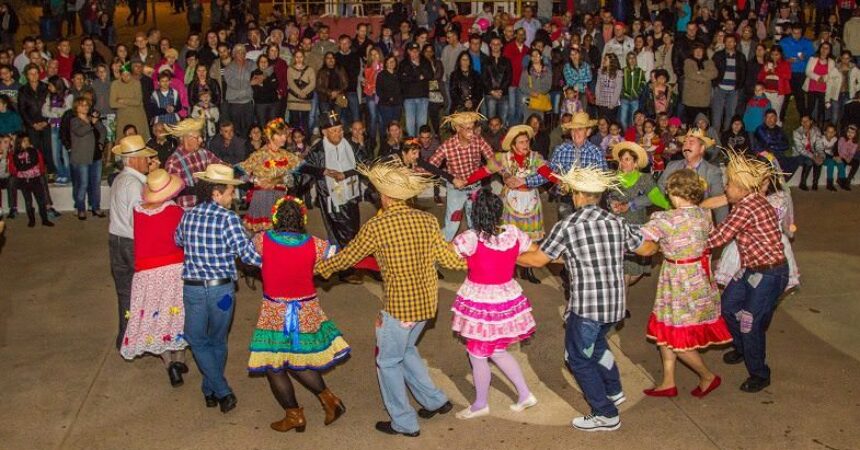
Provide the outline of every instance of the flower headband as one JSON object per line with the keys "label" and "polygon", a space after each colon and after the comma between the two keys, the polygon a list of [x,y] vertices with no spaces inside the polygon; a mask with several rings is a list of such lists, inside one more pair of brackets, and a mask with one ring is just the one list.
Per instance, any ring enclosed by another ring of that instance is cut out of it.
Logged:
{"label": "flower headband", "polygon": [[304,202],[300,199],[290,195],[286,195],[275,202],[273,206],[271,211],[272,215],[271,219],[273,225],[277,225],[278,220],[277,217],[277,211],[284,201],[289,201],[293,202],[298,206],[303,218],[304,225],[307,225],[308,220],[307,209]]}

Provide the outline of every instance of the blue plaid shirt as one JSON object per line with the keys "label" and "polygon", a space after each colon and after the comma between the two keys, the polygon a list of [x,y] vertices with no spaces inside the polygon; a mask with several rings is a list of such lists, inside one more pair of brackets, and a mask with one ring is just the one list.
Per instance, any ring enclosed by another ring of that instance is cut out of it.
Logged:
{"label": "blue plaid shirt", "polygon": [[257,252],[254,244],[245,233],[239,217],[234,213],[213,202],[209,201],[198,205],[184,214],[175,233],[175,244],[184,248],[184,256],[183,279],[198,280],[237,279],[235,263],[236,256],[249,265],[261,266],[261,257]]}
{"label": "blue plaid shirt", "polygon": [[[609,169],[603,152],[600,148],[587,140],[581,147],[575,148],[573,142],[566,142],[558,146],[553,152],[547,165],[554,173],[565,174],[577,163],[579,167],[596,167],[605,170]],[[533,188],[545,184],[548,180],[539,173],[535,173],[525,178],[526,187]]]}

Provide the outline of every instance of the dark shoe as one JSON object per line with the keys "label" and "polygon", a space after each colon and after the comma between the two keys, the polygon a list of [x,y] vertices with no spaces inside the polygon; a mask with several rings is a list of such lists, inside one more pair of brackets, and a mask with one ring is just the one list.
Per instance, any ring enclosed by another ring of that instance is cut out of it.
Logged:
{"label": "dark shoe", "polygon": [[217,406],[218,406],[218,401],[217,397],[213,394],[209,395],[207,395],[203,398],[205,398],[205,403],[207,408],[213,408]]}
{"label": "dark shoe", "polygon": [[292,408],[288,409],[285,409],[285,417],[281,420],[270,424],[270,426],[273,430],[281,432],[287,432],[294,429],[298,432],[304,432],[306,427],[306,421],[303,412],[303,408]]}
{"label": "dark shoe", "polygon": [[439,280],[444,280],[445,278],[443,274],[437,269],[436,271],[438,281]]}
{"label": "dark shoe", "polygon": [[744,358],[743,354],[738,352],[735,350],[731,350],[723,355],[723,361],[727,364],[735,365],[743,362]]}
{"label": "dark shoe", "polygon": [[93,210],[92,213],[93,217],[104,218],[106,217],[106,214],[101,210]]}
{"label": "dark shoe", "polygon": [[750,393],[756,393],[769,386],[770,382],[770,378],[762,378],[755,376],[751,376],[740,386],[740,390]]}
{"label": "dark shoe", "polygon": [[809,187],[804,183],[802,183],[798,186],[800,190],[807,191],[809,190]]}
{"label": "dark shoe", "polygon": [[359,275],[355,274],[350,274],[348,275],[340,275],[339,278],[341,282],[345,282],[346,283],[355,285],[359,285],[363,284],[363,280],[362,279]]}
{"label": "dark shoe", "polygon": [[82,221],[87,220],[86,212],[80,211],[77,213],[77,218]]}
{"label": "dark shoe", "polygon": [[401,435],[409,437],[417,437],[420,435],[420,431],[418,431],[411,433],[400,432],[394,429],[390,421],[383,421],[375,423],[375,430],[391,435]]}
{"label": "dark shoe", "polygon": [[57,218],[61,216],[61,212],[60,214],[55,208],[51,207],[49,208],[48,209],[48,214],[50,218]]}
{"label": "dark shoe", "polygon": [[226,413],[230,411],[236,407],[237,403],[237,397],[232,393],[222,398],[218,399],[218,404],[219,402],[221,412]]}
{"label": "dark shoe", "polygon": [[176,387],[183,386],[184,382],[181,371],[176,362],[173,362],[168,365],[167,372],[169,377],[170,383],[172,387]]}
{"label": "dark shoe", "polygon": [[345,413],[346,409],[342,401],[327,388],[318,395],[318,398],[325,412],[325,416],[324,425],[328,425],[332,423]]}
{"label": "dark shoe", "polygon": [[182,374],[188,373],[189,369],[187,365],[183,362],[174,362],[174,364],[176,364]]}
{"label": "dark shoe", "polygon": [[438,414],[445,414],[449,412],[453,409],[453,405],[450,401],[446,401],[443,405],[435,410],[428,410],[424,408],[419,409],[417,413],[420,417],[425,419],[429,419],[433,417]]}
{"label": "dark shoe", "polygon": [[383,279],[380,272],[374,271],[369,271],[368,273],[371,278],[378,282],[383,282]]}
{"label": "dark shoe", "polygon": [[35,226],[36,222],[35,215],[35,210],[31,209],[27,210],[28,221],[27,226],[31,228]]}
{"label": "dark shoe", "polygon": [[54,223],[49,220],[45,219],[43,219],[41,223],[43,225],[41,226],[50,227],[54,227],[55,225]]}
{"label": "dark shoe", "polygon": [[836,192],[837,190],[833,183],[834,182],[828,182],[826,188],[827,190],[831,191]]}
{"label": "dark shoe", "polygon": [[528,281],[533,284],[541,284],[541,281],[535,276],[532,268],[523,268],[521,272],[521,278],[522,278]]}
{"label": "dark shoe", "polygon": [[813,183],[811,187],[812,191],[817,191],[818,189],[818,185],[817,183]]}
{"label": "dark shoe", "polygon": [[11,208],[7,216],[10,219],[14,219],[16,218],[18,213],[16,208]]}

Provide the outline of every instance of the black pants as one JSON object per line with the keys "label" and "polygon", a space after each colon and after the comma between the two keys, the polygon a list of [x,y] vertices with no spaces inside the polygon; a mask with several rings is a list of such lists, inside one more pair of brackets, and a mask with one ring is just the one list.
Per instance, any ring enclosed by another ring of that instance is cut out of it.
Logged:
{"label": "black pants", "polygon": [[813,178],[811,186],[814,188],[818,186],[819,181],[822,170],[822,165],[816,164],[815,161],[805,157],[803,157],[801,165],[801,173],[800,186],[807,186],[807,181],[809,173],[812,172],[812,178]]}
{"label": "black pants", "polygon": [[116,339],[116,346],[118,350],[120,349],[126,329],[128,321],[126,314],[130,307],[130,300],[132,281],[134,273],[134,242],[132,239],[109,234],[109,253],[111,272],[114,280],[118,303],[118,333]]}
{"label": "black pants", "polygon": [[849,162],[847,164],[850,168],[847,176],[847,180],[849,185],[853,179],[858,171],[858,168],[860,168],[860,159],[855,157]]}
{"label": "black pants", "polygon": [[172,2],[173,4],[173,8],[174,12],[181,12],[185,11],[185,0],[173,0]]}
{"label": "black pants", "polygon": [[297,127],[304,131],[305,134],[308,134],[310,130],[308,130],[310,115],[310,111],[289,110],[290,123],[293,127]]}
{"label": "black pants", "polygon": [[327,232],[328,240],[335,243],[340,248],[345,247],[348,243],[352,241],[358,232],[360,225],[360,216],[359,203],[358,199],[353,200],[344,205],[340,206],[338,211],[334,212],[330,212],[328,206],[328,196],[318,191],[324,224]]}
{"label": "black pants", "polygon": [[606,119],[609,123],[618,122],[618,117],[619,107],[609,108],[610,107],[597,106],[598,112],[598,117]]}
{"label": "black pants", "polygon": [[128,0],[128,4],[130,12],[126,22],[134,25],[138,25],[139,19],[141,12],[145,13],[145,4],[142,9],[140,0]]}
{"label": "black pants", "polygon": [[56,169],[53,158],[51,149],[52,149],[51,133],[50,126],[38,131],[27,125],[27,133],[33,147],[39,149],[42,153],[49,172],[56,173]]}
{"label": "black pants", "polygon": [[809,113],[813,121],[820,125],[824,124],[825,110],[825,92],[807,92],[807,97]]}
{"label": "black pants", "polygon": [[40,217],[43,221],[48,221],[47,210],[47,196],[44,182],[42,177],[28,179],[20,178],[16,179],[15,184],[17,189],[20,190],[23,196],[28,217],[34,215],[33,201],[34,197],[35,199]]}
{"label": "black pants", "polygon": [[17,190],[15,184],[15,177],[9,177],[0,179],[0,208],[3,204],[2,195],[2,189],[6,189],[6,195],[9,205],[8,205],[10,210],[17,209]]}
{"label": "black pants", "polygon": [[261,128],[264,128],[268,122],[280,116],[283,117],[282,113],[279,116],[280,102],[274,103],[256,103],[254,107],[256,122]]}
{"label": "black pants", "polygon": [[785,96],[780,117],[785,118],[790,97],[794,97],[798,113],[800,117],[808,114],[807,105],[807,94],[802,88],[806,77],[804,72],[796,73],[792,72],[790,83],[791,89],[791,93]]}
{"label": "black pants", "polygon": [[[253,103],[227,103],[226,111],[228,120],[232,121],[235,127],[236,135],[243,137],[247,137],[251,125],[256,122],[255,111]],[[265,124],[261,124],[261,126],[265,126]]]}
{"label": "black pants", "polygon": [[[441,118],[440,114],[444,105],[443,103],[432,103],[432,102],[428,104],[428,121],[437,135],[441,135]],[[387,127],[386,123],[382,125]]]}
{"label": "black pants", "polygon": [[[77,13],[73,11],[68,11],[63,15],[63,20],[67,25],[67,29],[66,36],[74,35],[76,33]],[[60,30],[60,34],[63,34],[61,28]],[[62,25],[62,22],[59,23]]]}

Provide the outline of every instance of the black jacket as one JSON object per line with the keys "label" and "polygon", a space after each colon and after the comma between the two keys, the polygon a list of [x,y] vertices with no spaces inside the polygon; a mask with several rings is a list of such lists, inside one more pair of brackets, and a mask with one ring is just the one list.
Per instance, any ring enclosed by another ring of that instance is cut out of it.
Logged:
{"label": "black jacket", "polygon": [[355,51],[350,51],[350,54],[343,54],[339,52],[335,54],[335,58],[339,66],[343,67],[346,72],[348,81],[347,92],[356,92],[359,73],[361,72],[362,56]]}
{"label": "black jacket", "polygon": [[512,79],[512,67],[509,59],[501,55],[497,58],[490,56],[486,64],[482,64],[482,70],[481,77],[485,88],[487,92],[494,90],[501,90],[505,96]]}
{"label": "black jacket", "polygon": [[484,93],[484,87],[479,75],[471,69],[465,74],[458,68],[451,73],[449,77],[449,90],[451,102],[451,111],[464,110],[467,100],[471,100],[472,104],[470,109],[474,109],[483,97]]}
{"label": "black jacket", "polygon": [[[736,50],[735,53],[735,65],[736,63],[735,74],[736,78],[735,83],[736,90],[742,89],[745,84],[747,72],[747,65],[745,57],[740,51]],[[725,50],[720,50],[715,53],[712,59],[718,71],[718,76],[712,81],[712,85],[715,87],[719,85],[725,74],[727,54]]]}
{"label": "black jacket", "polygon": [[429,81],[435,77],[430,63],[426,58],[420,57],[418,65],[414,64],[408,57],[399,64],[397,74],[402,85],[403,99],[426,98],[429,96]]}
{"label": "black jacket", "polygon": [[[314,178],[317,184],[317,192],[323,199],[327,199],[330,195],[326,182],[324,173],[326,169],[325,158],[325,151],[323,147],[323,141],[321,138],[310,148],[305,159],[305,163],[300,168],[298,172],[309,175]],[[370,161],[361,151],[356,149],[352,143],[346,140],[355,153],[355,160],[356,164],[366,164]],[[361,176],[356,170],[351,170],[343,173],[346,177],[353,176]]]}
{"label": "black jacket", "polygon": [[40,82],[35,91],[30,87],[29,83],[23,85],[19,90],[17,102],[17,108],[23,123],[26,128],[31,128],[35,123],[48,121],[42,114],[42,108],[49,93],[47,85]]}
{"label": "black jacket", "polygon": [[[218,82],[213,79],[207,77],[206,84],[210,94],[211,100],[211,104],[218,106],[221,104],[221,89]],[[187,85],[189,108],[199,103],[202,86],[195,80]]]}
{"label": "black jacket", "polygon": [[379,105],[384,106],[400,106],[403,102],[403,97],[401,84],[397,73],[391,73],[386,70],[382,70],[377,76],[376,85],[376,91],[379,98]]}
{"label": "black jacket", "polygon": [[684,61],[692,55],[693,45],[697,42],[702,43],[698,38],[694,39],[689,39],[687,35],[685,34],[678,37],[673,46],[672,53],[672,63],[674,71],[678,77],[683,77],[684,73]]}

